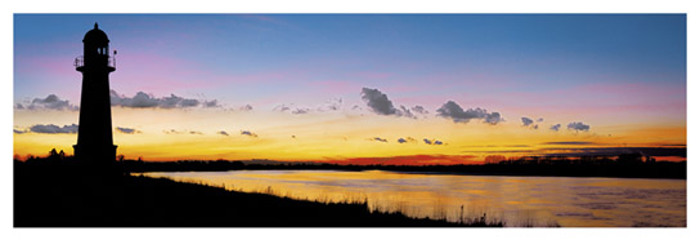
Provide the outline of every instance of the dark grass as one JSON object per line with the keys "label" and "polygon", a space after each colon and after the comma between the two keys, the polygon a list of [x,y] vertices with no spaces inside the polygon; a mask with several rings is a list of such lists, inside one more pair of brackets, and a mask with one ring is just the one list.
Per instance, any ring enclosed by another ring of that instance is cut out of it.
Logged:
{"label": "dark grass", "polygon": [[426,218],[411,218],[397,212],[369,211],[366,201],[330,202],[316,202],[297,200],[259,193],[248,193],[226,190],[222,188],[192,183],[175,182],[169,179],[122,175],[121,173],[99,173],[79,167],[61,166],[31,166],[21,163],[15,163],[14,194],[14,227],[21,227],[501,227],[505,225],[500,222],[487,222],[484,217],[465,221],[458,223]]}

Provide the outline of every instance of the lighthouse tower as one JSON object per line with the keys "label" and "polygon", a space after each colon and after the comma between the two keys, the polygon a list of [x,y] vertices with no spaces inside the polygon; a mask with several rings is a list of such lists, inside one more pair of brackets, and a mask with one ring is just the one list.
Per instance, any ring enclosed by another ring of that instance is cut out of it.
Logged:
{"label": "lighthouse tower", "polygon": [[77,144],[73,146],[76,159],[83,164],[99,166],[104,165],[111,165],[115,160],[117,147],[113,143],[111,116],[109,78],[109,74],[116,70],[114,57],[109,57],[109,40],[106,33],[99,29],[96,22],[94,28],[86,33],[83,40],[84,48],[83,56],[76,58],[74,63],[76,70],[82,73],[82,83],[78,137]]}

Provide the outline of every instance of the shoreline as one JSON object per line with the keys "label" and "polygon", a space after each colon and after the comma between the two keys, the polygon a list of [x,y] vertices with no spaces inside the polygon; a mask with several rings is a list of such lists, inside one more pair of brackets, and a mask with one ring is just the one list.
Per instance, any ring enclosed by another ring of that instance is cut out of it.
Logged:
{"label": "shoreline", "polygon": [[171,171],[154,171],[134,172],[130,172],[131,174],[154,173],[188,172],[221,172],[244,171],[324,171],[347,172],[356,172],[381,171],[397,173],[410,174],[435,175],[445,175],[468,176],[493,176],[516,177],[543,177],[576,178],[596,178],[619,179],[647,179],[670,180],[687,180],[687,178],[661,177],[638,177],[632,176],[628,177],[614,176],[600,176],[578,175],[556,175],[534,174],[517,174],[481,173],[483,174],[475,173],[445,172],[419,171],[406,171],[398,170],[378,169],[356,170],[328,169],[293,169],[244,169],[222,170],[193,170]]}
{"label": "shoreline", "polygon": [[346,171],[366,171],[377,170],[401,173],[461,175],[470,176],[498,176],[551,177],[600,178],[675,179],[687,179],[687,162],[668,162],[628,164],[568,164],[562,165],[540,164],[511,165],[497,164],[469,165],[434,165],[412,166],[378,165],[348,165],[326,164],[275,164],[271,165],[259,164],[246,164],[236,161],[189,161],[167,162],[148,162],[126,161],[120,164],[128,173],[155,172],[181,172],[192,171],[207,172],[249,170],[323,170]]}
{"label": "shoreline", "polygon": [[450,222],[445,219],[411,218],[401,213],[372,211],[367,206],[367,201],[325,202],[299,200],[260,193],[248,193],[228,190],[213,186],[175,181],[170,179],[112,174],[88,173],[89,171],[62,170],[54,168],[28,168],[16,165],[14,181],[14,227],[504,227],[503,223],[487,218],[463,219],[462,223]]}

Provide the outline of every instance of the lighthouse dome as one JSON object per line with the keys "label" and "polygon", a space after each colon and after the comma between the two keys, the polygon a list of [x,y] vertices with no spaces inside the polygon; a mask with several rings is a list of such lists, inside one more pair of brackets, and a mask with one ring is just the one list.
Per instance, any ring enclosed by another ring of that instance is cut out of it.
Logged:
{"label": "lighthouse dome", "polygon": [[95,44],[100,46],[105,45],[109,42],[109,40],[105,32],[104,32],[98,28],[98,24],[96,23],[95,22],[94,28],[86,33],[83,40],[83,43],[88,43]]}

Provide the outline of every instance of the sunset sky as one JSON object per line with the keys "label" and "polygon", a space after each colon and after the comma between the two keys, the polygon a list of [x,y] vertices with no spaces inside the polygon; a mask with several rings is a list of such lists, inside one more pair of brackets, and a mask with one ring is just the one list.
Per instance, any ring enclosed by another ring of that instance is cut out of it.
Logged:
{"label": "sunset sky", "polygon": [[117,70],[110,75],[114,143],[125,157],[152,160],[205,159],[311,161],[330,161],[346,163],[480,163],[489,155],[519,156],[548,155],[618,154],[624,152],[639,152],[669,160],[684,160],[684,153],[678,153],[686,144],[686,14],[644,15],[191,15],[66,15],[14,14],[14,153],[19,156],[45,155],[52,147],[72,154],[77,137],[81,75],[73,66],[73,58],[82,55],[82,37],[96,23],[109,35],[111,50],[117,50]]}

